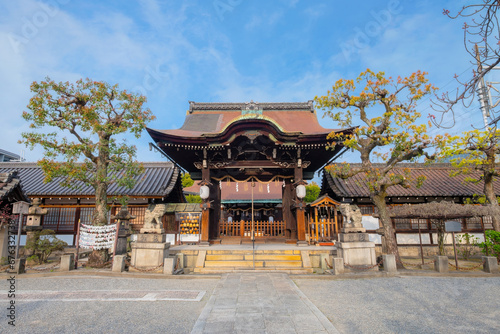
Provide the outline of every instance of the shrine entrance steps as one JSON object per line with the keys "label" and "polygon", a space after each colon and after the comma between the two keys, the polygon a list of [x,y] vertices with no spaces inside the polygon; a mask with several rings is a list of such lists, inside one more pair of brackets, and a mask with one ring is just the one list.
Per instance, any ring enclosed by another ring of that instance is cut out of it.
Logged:
{"label": "shrine entrance steps", "polygon": [[247,272],[251,271],[256,272],[278,272],[294,274],[304,274],[313,273],[313,269],[310,262],[309,255],[304,255],[301,250],[255,250],[255,252],[251,250],[207,250],[199,253],[196,266],[194,269],[194,273],[207,273]]}

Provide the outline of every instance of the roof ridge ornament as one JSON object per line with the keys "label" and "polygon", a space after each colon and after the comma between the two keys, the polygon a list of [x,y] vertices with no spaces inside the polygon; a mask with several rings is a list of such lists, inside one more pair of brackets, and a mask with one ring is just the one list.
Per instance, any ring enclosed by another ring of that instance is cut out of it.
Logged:
{"label": "roof ridge ornament", "polygon": [[251,115],[249,114],[258,115],[262,115],[263,111],[260,107],[258,103],[251,100],[250,102],[246,102],[242,107],[241,110],[241,114],[244,115]]}

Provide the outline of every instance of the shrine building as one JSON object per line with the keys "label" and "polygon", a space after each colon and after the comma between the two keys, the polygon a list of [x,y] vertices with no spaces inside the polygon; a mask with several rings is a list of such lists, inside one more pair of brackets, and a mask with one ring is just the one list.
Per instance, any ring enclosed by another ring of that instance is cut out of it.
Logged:
{"label": "shrine building", "polygon": [[[305,184],[314,177],[314,173],[333,160],[343,147],[339,144],[333,145],[328,150],[329,143],[326,138],[331,132],[347,134],[351,133],[352,129],[326,129],[320,126],[312,101],[292,103],[201,103],[191,102],[184,124],[180,129],[164,130],[147,129],[157,146],[173,161],[183,169],[188,172],[200,187],[203,200],[200,244],[220,243],[228,236],[221,218],[222,193],[226,187],[236,188],[248,185],[252,188],[252,193],[261,187],[279,186],[281,190],[281,220],[268,220],[259,226],[254,220],[252,215],[250,230],[256,238],[274,237],[281,238],[288,243],[306,243],[305,192]],[[240,226],[234,237],[250,237],[245,226]]]}

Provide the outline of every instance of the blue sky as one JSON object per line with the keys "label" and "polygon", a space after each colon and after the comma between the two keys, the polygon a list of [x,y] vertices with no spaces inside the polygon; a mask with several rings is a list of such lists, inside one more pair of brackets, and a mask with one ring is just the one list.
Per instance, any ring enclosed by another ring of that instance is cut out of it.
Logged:
{"label": "blue sky", "polygon": [[[26,122],[20,117],[31,96],[28,85],[48,76],[57,81],[74,81],[85,77],[119,84],[120,88],[143,93],[148,97],[148,106],[158,118],[149,126],[158,129],[173,129],[182,126],[189,101],[206,102],[282,102],[307,101],[325,93],[339,78],[353,78],[367,68],[394,76],[408,75],[417,70],[428,71],[431,82],[444,90],[453,90],[458,86],[452,76],[466,71],[463,78],[473,70],[463,46],[463,21],[451,20],[442,14],[444,7],[455,13],[465,1],[354,1],[257,0],[159,1],[154,0],[126,1],[27,0],[19,1],[0,0],[0,110],[3,124],[0,136],[0,148],[19,154],[24,148],[27,161],[35,161],[43,156],[41,150],[30,151],[17,142],[21,132],[28,130]],[[475,106],[468,110],[458,109],[458,125],[450,132],[458,132],[482,123],[480,113]],[[160,154],[148,150],[149,136],[145,132],[140,139],[129,138],[138,148],[138,159],[142,161],[162,161]],[[418,108],[425,115],[432,112],[429,100],[423,100]],[[336,124],[326,118],[319,121],[326,128],[336,128]],[[355,160],[355,153],[345,156]],[[434,128],[431,133],[445,132]]]}

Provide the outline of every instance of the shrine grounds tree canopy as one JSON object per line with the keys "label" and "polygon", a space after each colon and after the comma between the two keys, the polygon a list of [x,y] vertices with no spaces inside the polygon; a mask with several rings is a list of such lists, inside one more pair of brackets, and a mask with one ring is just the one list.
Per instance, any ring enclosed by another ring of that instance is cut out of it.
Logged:
{"label": "shrine grounds tree canopy", "polygon": [[[494,181],[500,176],[500,172],[498,166],[498,156],[500,153],[500,131],[496,127],[489,130],[473,130],[465,132],[459,136],[453,136],[446,139],[440,146],[439,154],[443,157],[451,158],[451,163],[455,169],[452,173],[452,177],[459,174],[469,175],[466,181],[473,182],[484,182],[483,192],[484,196],[479,197],[479,202],[488,202],[493,212],[492,217],[493,229],[500,232],[500,208],[497,197],[494,190]],[[475,171],[481,171],[480,177],[474,177]]]}
{"label": "shrine grounds tree canopy", "polygon": [[[356,80],[338,80],[326,95],[315,98],[317,106],[325,110],[326,114],[345,128],[361,125],[355,128],[351,136],[338,133],[331,133],[328,138],[342,143],[343,145],[359,152],[362,162],[359,167],[353,167],[348,164],[328,166],[327,170],[334,176],[345,179],[360,173],[364,174],[370,193],[370,197],[378,209],[384,237],[383,253],[395,254],[399,267],[401,263],[396,241],[395,233],[386,203],[387,189],[392,186],[399,185],[406,187],[417,186],[424,180],[420,179],[412,180],[409,173],[399,175],[392,170],[401,162],[413,162],[423,156],[434,158],[425,151],[436,144],[436,138],[428,137],[427,130],[430,124],[418,123],[421,116],[416,109],[416,102],[435,91],[435,87],[428,83],[425,72],[418,71],[405,78],[399,77],[395,80],[390,77],[386,78],[383,72],[376,73],[368,69],[360,74]],[[375,159],[384,164],[373,164]]]}
{"label": "shrine grounds tree canopy", "polygon": [[[148,122],[155,119],[150,110],[144,107],[146,97],[119,90],[118,85],[113,85],[88,79],[79,80],[75,83],[63,82],[57,83],[46,77],[45,81],[31,83],[31,90],[34,94],[29,103],[27,111],[23,112],[23,118],[30,123],[30,127],[34,131],[23,133],[20,142],[31,148],[39,144],[44,150],[44,158],[38,162],[45,174],[45,183],[59,177],[63,186],[76,187],[82,183],[95,188],[95,208],[92,225],[106,225],[108,221],[108,207],[107,188],[113,181],[124,187],[134,187],[134,177],[141,173],[142,167],[135,159],[136,148],[125,141],[117,141],[117,136],[129,132],[138,138]],[[113,172],[114,178],[110,177]]]}

